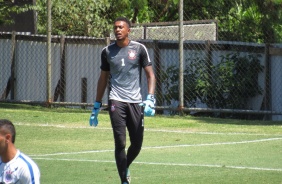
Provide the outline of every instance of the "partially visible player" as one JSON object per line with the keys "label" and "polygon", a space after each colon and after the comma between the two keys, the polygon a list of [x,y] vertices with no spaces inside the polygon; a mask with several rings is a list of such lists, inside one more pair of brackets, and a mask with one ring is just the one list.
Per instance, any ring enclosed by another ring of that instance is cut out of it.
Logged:
{"label": "partially visible player", "polygon": [[[141,149],[143,141],[144,125],[144,114],[152,117],[155,113],[154,105],[155,101],[154,97],[155,83],[155,76],[153,70],[152,63],[150,59],[146,48],[143,44],[133,41],[128,38],[130,30],[130,22],[127,18],[121,17],[114,20],[114,30],[116,41],[102,50],[101,57],[101,72],[98,82],[96,99],[90,120],[90,125],[97,126],[98,122],[97,118],[101,104],[102,98],[110,76],[109,108],[109,112],[114,135],[115,147],[115,158],[118,171],[122,184],[129,184],[130,180],[129,167],[134,160],[138,155]],[[141,72],[143,68],[147,79],[148,93],[147,98],[142,104],[141,87]],[[126,154],[125,150],[126,144],[126,128],[128,131],[131,142]]]}
{"label": "partially visible player", "polygon": [[0,119],[0,175],[0,184],[40,184],[40,171],[36,163],[27,156],[19,151],[14,145],[15,141],[16,133],[15,128],[11,121],[4,119]]}

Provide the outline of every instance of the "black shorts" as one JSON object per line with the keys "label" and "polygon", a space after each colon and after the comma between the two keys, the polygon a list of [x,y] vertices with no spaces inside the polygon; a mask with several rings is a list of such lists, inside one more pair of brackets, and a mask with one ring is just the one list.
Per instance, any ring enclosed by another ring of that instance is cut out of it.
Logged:
{"label": "black shorts", "polygon": [[[139,103],[130,103],[122,102],[114,100],[109,100],[109,111],[110,117],[115,139],[125,139],[126,131],[126,127],[127,127],[129,134],[131,142],[133,141],[137,144],[142,144],[143,139],[144,125],[144,117],[143,113],[144,109],[142,106],[139,106]],[[115,140],[118,141],[126,141],[124,140]]]}

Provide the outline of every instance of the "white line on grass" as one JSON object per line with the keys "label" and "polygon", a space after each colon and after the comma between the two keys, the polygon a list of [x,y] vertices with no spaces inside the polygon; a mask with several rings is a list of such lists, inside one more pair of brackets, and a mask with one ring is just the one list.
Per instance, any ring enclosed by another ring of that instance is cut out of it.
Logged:
{"label": "white line on grass", "polygon": [[231,142],[224,142],[212,143],[196,144],[189,144],[179,145],[163,146],[157,146],[149,147],[145,147],[145,149],[152,149],[150,148],[156,149],[173,148],[182,147],[186,147],[201,146],[199,147],[203,146],[207,146],[224,145],[229,145],[240,144],[253,143],[262,142],[278,140],[282,140],[282,138],[269,138],[265,139],[261,139],[245,141]]}
{"label": "white line on grass", "polygon": [[[173,133],[192,134],[197,134],[216,135],[253,135],[258,136],[256,135],[269,136],[267,135],[276,136],[282,136],[281,134],[263,134],[251,133],[233,132],[225,132],[227,133],[221,132],[203,132],[178,130],[173,130],[159,129],[155,129],[145,128],[145,131],[152,132],[156,132]],[[89,129],[104,130],[108,130],[112,131],[112,128],[97,127],[95,128],[88,126],[70,126],[60,125],[44,124],[40,124],[18,123],[14,123],[15,125],[22,126],[30,126],[49,127],[61,128],[76,129]]]}
{"label": "white line on grass", "polygon": [[[281,172],[282,170],[282,168],[265,168],[255,167],[237,166],[218,165],[206,164],[193,164],[185,163],[181,164],[175,163],[166,163],[148,162],[133,162],[136,164],[148,165],[152,165],[171,166],[178,166],[197,167],[202,167],[217,168],[221,168],[240,169],[247,169],[251,170],[270,171],[277,171]],[[99,160],[78,159],[65,159],[47,158],[39,158],[33,157],[33,159],[38,160],[45,160],[64,161],[71,161],[84,162],[88,162],[105,163],[115,163],[115,161]]]}
{"label": "white line on grass", "polygon": [[[231,142],[223,142],[213,143],[195,144],[187,144],[179,145],[161,146],[156,146],[142,147],[143,151],[145,149],[162,149],[171,148],[190,147],[194,147],[199,146],[199,147],[203,146],[207,146],[226,145],[231,145],[242,144],[253,143],[264,142],[269,141],[282,140],[282,138],[269,138],[265,139],[261,139],[245,141]],[[95,153],[112,152],[115,150],[93,150],[91,151],[73,152],[66,152],[49,154],[35,155],[29,155],[32,156],[48,156],[67,155],[82,154]]]}
{"label": "white line on grass", "polygon": [[72,155],[81,154],[96,153],[112,152],[115,150],[90,150],[92,151],[88,151],[74,152],[68,152],[54,153],[50,154],[34,155],[29,155],[32,156],[52,156],[67,155]]}
{"label": "white line on grass", "polygon": [[282,136],[282,134],[265,134],[251,133],[235,132],[204,132],[190,131],[174,130],[167,130],[163,129],[165,130],[159,129],[145,129],[146,131],[155,132],[173,133],[192,134],[196,134],[213,135],[254,135],[259,136],[257,135],[267,136],[269,135],[274,136]]}

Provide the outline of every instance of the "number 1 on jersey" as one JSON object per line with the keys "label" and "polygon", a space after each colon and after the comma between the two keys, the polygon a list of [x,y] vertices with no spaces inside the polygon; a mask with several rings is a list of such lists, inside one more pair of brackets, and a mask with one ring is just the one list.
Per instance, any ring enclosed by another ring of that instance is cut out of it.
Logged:
{"label": "number 1 on jersey", "polygon": [[125,66],[124,58],[121,59],[122,65],[120,66]]}

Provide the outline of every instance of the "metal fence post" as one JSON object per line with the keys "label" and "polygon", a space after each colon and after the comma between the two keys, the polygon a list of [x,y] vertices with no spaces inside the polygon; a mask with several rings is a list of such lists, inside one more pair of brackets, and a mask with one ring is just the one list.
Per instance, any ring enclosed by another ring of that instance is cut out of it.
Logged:
{"label": "metal fence post", "polygon": [[[271,90],[271,66],[269,50],[270,45],[271,44],[267,43],[265,45],[265,57],[264,61],[265,67],[265,84],[264,89],[265,93],[264,102],[264,109],[268,110],[272,110]],[[271,116],[269,115],[265,115],[265,120],[271,120]]]}
{"label": "metal fence post", "polygon": [[52,102],[52,98],[51,83],[52,83],[51,78],[51,45],[51,30],[52,32],[51,25],[51,0],[47,0],[47,106],[49,106],[49,103]]}
{"label": "metal fence post", "polygon": [[183,73],[184,69],[183,58],[183,42],[184,38],[183,25],[183,0],[180,0],[179,3],[179,108],[180,114],[183,114],[182,109],[183,111],[184,105],[184,84]]}
{"label": "metal fence post", "polygon": [[11,96],[11,100],[14,100],[15,98],[15,84],[14,86],[15,78],[15,59],[16,43],[16,33],[14,30],[12,33],[12,53],[11,68],[11,73],[10,84]]}

